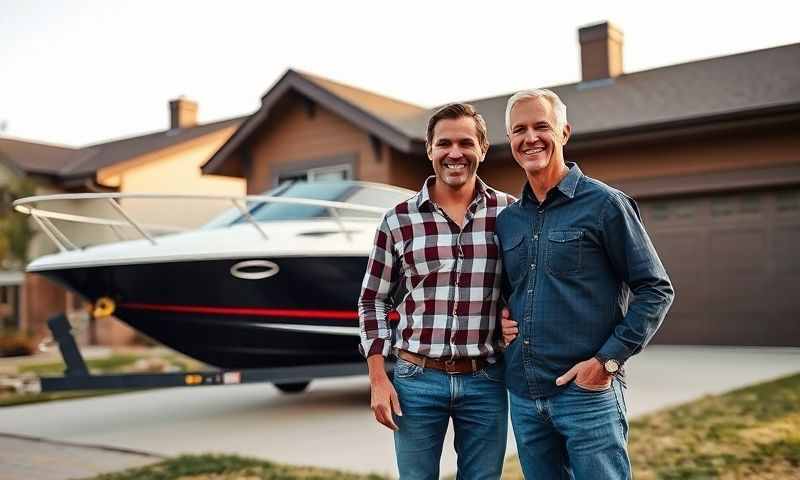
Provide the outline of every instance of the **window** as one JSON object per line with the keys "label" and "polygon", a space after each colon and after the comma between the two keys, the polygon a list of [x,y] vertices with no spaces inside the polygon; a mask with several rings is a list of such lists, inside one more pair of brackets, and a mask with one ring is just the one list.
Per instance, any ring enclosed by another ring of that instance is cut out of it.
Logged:
{"label": "window", "polygon": [[352,169],[350,164],[341,164],[332,166],[313,168],[301,171],[284,173],[279,175],[278,180],[278,184],[295,181],[306,181],[310,182],[323,181],[347,180],[352,178]]}

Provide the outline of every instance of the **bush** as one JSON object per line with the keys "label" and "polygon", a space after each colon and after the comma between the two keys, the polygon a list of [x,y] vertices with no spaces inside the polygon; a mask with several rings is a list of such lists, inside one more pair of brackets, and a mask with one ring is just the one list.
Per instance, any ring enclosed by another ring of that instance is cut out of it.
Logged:
{"label": "bush", "polygon": [[33,337],[23,332],[12,330],[7,330],[0,333],[0,357],[24,356],[31,355],[36,351],[36,342]]}

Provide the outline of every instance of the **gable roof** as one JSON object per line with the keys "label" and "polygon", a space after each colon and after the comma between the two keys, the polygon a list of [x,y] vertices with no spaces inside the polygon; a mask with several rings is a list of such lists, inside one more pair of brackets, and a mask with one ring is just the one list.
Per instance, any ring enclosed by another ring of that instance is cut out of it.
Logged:
{"label": "gable roof", "polygon": [[[547,87],[557,93],[567,106],[569,121],[573,128],[571,144],[644,131],[669,135],[671,128],[701,125],[747,117],[777,115],[788,112],[800,112],[800,43],[788,45],[623,74],[615,78]],[[262,98],[262,107],[243,123],[238,130],[203,167],[203,173],[214,173],[220,170],[223,163],[269,117],[269,110],[280,97],[293,90],[317,102],[403,152],[423,153],[427,121],[436,108],[425,108],[309,74],[289,69]],[[490,144],[505,145],[505,107],[511,94],[468,101],[484,116],[488,126]]]}
{"label": "gable roof", "polygon": [[237,126],[245,117],[239,117],[187,128],[172,129],[90,145],[79,148],[52,145],[7,137],[0,137],[0,160],[22,172],[51,176],[62,181],[93,177],[98,170],[150,153],[169,148],[224,129]]}
{"label": "gable roof", "polygon": [[425,108],[313,75],[290,69],[261,97],[262,104],[258,111],[251,115],[216,153],[202,167],[204,173],[213,173],[219,170],[223,162],[267,121],[273,108],[277,102],[290,92],[295,92],[315,102],[374,135],[400,151],[409,151],[419,147],[419,139],[409,134],[409,127],[428,111]]}

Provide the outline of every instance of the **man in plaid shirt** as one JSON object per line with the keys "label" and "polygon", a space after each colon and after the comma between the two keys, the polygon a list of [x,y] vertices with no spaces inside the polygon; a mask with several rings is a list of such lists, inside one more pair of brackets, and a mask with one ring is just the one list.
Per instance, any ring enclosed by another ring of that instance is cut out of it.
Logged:
{"label": "man in plaid shirt", "polygon": [[[438,479],[440,457],[449,420],[453,421],[460,479],[498,479],[501,475],[507,435],[507,400],[501,364],[496,356],[500,335],[497,315],[502,266],[494,233],[497,214],[515,199],[484,184],[475,174],[489,147],[484,119],[468,104],[450,104],[437,111],[428,122],[426,147],[436,175],[429,177],[418,194],[386,213],[376,234],[359,301],[362,354],[367,357],[371,385],[372,407],[377,421],[393,430],[399,472],[402,479]],[[397,358],[391,382],[385,372],[384,359],[393,349]],[[389,311],[396,310],[399,322],[390,325]]]}

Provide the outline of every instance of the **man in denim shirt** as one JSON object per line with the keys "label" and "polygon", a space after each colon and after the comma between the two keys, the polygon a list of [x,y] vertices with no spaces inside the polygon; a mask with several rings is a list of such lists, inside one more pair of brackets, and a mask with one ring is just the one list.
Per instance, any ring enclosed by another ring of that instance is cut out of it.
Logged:
{"label": "man in denim shirt", "polygon": [[498,215],[496,232],[503,251],[504,289],[513,320],[503,320],[503,332],[506,343],[506,380],[510,395],[511,416],[522,469],[526,478],[547,479],[620,479],[632,477],[627,451],[627,420],[619,377],[623,363],[642,349],[655,334],[674,298],[673,288],[642,223],[636,203],[627,195],[583,174],[576,164],[564,161],[563,149],[572,131],[566,119],[566,108],[557,95],[547,89],[518,92],[509,99],[506,112],[506,128],[513,156],[528,178],[521,198]]}

